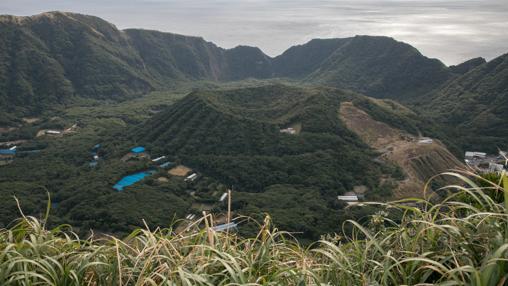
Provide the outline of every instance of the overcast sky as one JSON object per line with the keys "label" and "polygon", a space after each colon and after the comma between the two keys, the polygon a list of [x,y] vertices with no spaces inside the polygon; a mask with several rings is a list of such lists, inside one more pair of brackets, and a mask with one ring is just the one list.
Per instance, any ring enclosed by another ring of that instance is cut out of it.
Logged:
{"label": "overcast sky", "polygon": [[490,59],[508,52],[508,0],[347,0],[343,1],[313,0],[0,0],[0,14],[27,15],[56,10],[84,13],[98,16],[111,22],[120,28],[144,28],[190,35],[201,36],[225,48],[230,48],[240,44],[257,46],[271,56],[276,56],[292,45],[304,43],[314,38],[347,37],[357,35],[386,35],[415,46],[426,56],[438,58],[447,64],[455,64],[471,58],[480,56]]}

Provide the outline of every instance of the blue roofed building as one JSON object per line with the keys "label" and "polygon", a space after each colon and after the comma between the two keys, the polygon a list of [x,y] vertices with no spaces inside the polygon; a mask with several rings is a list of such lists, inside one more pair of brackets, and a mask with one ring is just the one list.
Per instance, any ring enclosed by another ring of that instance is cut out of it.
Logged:
{"label": "blue roofed building", "polygon": [[158,166],[161,168],[164,168],[165,169],[173,166],[177,164],[173,162],[166,162]]}
{"label": "blue roofed building", "polygon": [[16,154],[16,149],[10,150],[12,149],[0,149],[0,155],[11,156],[17,155]]}
{"label": "blue roofed building", "polygon": [[136,154],[143,153],[146,151],[144,147],[140,146],[138,146],[133,148],[132,147],[131,152]]}
{"label": "blue roofed building", "polygon": [[11,163],[13,161],[16,154],[16,149],[0,149],[0,165],[3,165]]}
{"label": "blue roofed building", "polygon": [[132,160],[146,159],[150,159],[150,156],[146,151],[145,147],[141,146],[136,146],[129,150],[131,151],[124,156],[123,156],[121,160],[125,162]]}

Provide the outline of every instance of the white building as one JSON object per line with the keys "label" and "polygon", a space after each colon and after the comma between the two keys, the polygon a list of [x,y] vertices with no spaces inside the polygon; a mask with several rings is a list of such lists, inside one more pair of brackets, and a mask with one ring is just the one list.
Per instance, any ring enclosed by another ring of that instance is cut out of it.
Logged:
{"label": "white building", "polygon": [[345,195],[343,196],[338,196],[338,199],[343,201],[350,202],[356,202],[358,201],[358,197],[355,195]]}
{"label": "white building", "polygon": [[48,134],[53,135],[57,135],[61,134],[61,131],[51,130],[46,130],[45,133]]}
{"label": "white building", "polygon": [[227,192],[224,192],[222,196],[220,197],[219,201],[222,202],[224,201],[228,194]]}
{"label": "white building", "polygon": [[166,156],[161,156],[157,158],[152,160],[152,162],[157,162],[161,160],[166,158]]}
{"label": "white building", "polygon": [[352,192],[349,192],[345,194],[337,197],[338,199],[338,200],[346,202],[349,205],[353,205],[358,204],[359,200],[358,196],[356,194],[352,194]]}
{"label": "white building", "polygon": [[466,152],[465,153],[465,158],[468,159],[482,159],[486,158],[487,154],[482,152],[476,152],[468,151]]}
{"label": "white building", "polygon": [[420,144],[431,144],[433,143],[433,139],[432,139],[428,137],[421,137],[418,142]]}
{"label": "white building", "polygon": [[296,130],[294,128],[290,127],[289,128],[283,129],[280,130],[281,133],[292,134],[296,134]]}
{"label": "white building", "polygon": [[192,174],[186,177],[187,178],[183,181],[187,181],[185,182],[189,181],[191,182],[197,179],[197,174],[195,173]]}
{"label": "white building", "polygon": [[233,222],[230,223],[219,225],[212,227],[213,230],[217,232],[219,232],[236,228],[237,226],[237,224]]}
{"label": "white building", "polygon": [[504,170],[504,166],[502,164],[492,163],[493,162],[489,163],[489,171],[492,172],[502,172]]}

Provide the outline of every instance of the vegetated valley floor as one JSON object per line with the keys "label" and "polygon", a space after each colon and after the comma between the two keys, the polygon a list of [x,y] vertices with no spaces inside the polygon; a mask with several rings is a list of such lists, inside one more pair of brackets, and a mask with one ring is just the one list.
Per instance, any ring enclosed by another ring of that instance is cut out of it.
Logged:
{"label": "vegetated valley floor", "polygon": [[[186,110],[178,110],[178,104],[193,103],[188,99],[181,101],[193,87],[167,92],[155,92],[140,98],[117,103],[96,101],[81,102],[67,108],[46,112],[36,121],[27,121],[22,125],[3,130],[0,141],[18,141],[21,149],[39,149],[39,153],[27,153],[2,168],[0,178],[0,194],[6,198],[18,197],[25,213],[38,216],[43,214],[48,191],[51,195],[52,205],[50,224],[71,223],[79,232],[86,233],[91,229],[107,233],[124,234],[146,222],[150,227],[167,226],[191,213],[199,214],[204,210],[222,214],[226,206],[218,200],[226,190],[234,184],[233,208],[236,214],[247,214],[261,220],[264,212],[272,213],[275,223],[283,229],[299,232],[307,239],[315,239],[323,233],[340,231],[341,221],[356,216],[360,217],[370,210],[347,209],[335,196],[356,187],[368,186],[368,199],[388,198],[390,184],[383,184],[384,179],[393,181],[393,162],[405,170],[407,177],[393,193],[398,197],[421,194],[415,192],[429,175],[461,164],[438,141],[425,145],[415,143],[417,136],[374,119],[364,110],[356,107],[351,102],[371,102],[368,98],[336,90],[304,88],[255,82],[241,82],[220,86],[205,87],[220,90],[212,95],[194,97],[200,105],[192,105],[193,111],[213,116],[217,122],[227,123],[242,129],[239,137],[231,133],[227,126],[196,130],[198,117],[181,118],[178,122],[154,121],[172,115],[171,107],[184,114]],[[192,185],[164,170],[121,192],[113,191],[112,186],[121,177],[150,167],[150,160],[124,162],[120,159],[133,147],[141,144],[149,146],[152,158],[169,153],[174,163],[185,165],[200,173],[201,179]],[[6,225],[18,216],[14,199],[6,199],[1,202],[0,225]],[[148,133],[155,129],[146,127],[146,121],[163,131],[177,130],[149,140],[149,136],[131,136],[140,128]],[[182,142],[178,134],[182,128],[204,139],[187,141],[181,152],[174,148]],[[35,138],[39,130],[64,130],[77,124],[73,132],[57,136],[45,135]],[[98,143],[102,145],[97,167],[90,168],[91,148]],[[373,103],[388,119],[393,115],[380,99]],[[219,136],[217,146],[200,146],[214,137],[206,132]],[[243,193],[252,179],[262,186]],[[246,234],[257,227],[247,224],[240,231]],[[249,140],[249,151],[234,143]],[[279,131],[290,126],[296,134],[283,134]],[[382,154],[379,162],[372,161],[377,155],[365,143]],[[417,183],[411,186],[408,182],[416,178]],[[406,111],[398,111],[404,119]],[[229,145],[221,145],[225,137]]]}

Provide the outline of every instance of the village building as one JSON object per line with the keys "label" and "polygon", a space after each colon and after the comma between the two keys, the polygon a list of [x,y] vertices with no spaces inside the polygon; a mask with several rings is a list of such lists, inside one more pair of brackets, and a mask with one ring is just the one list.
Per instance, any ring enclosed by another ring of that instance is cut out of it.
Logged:
{"label": "village building", "polygon": [[223,202],[226,198],[228,196],[228,192],[224,192],[221,197],[220,196],[219,202]]}
{"label": "village building", "polygon": [[63,132],[60,131],[54,130],[47,130],[46,129],[45,134],[50,135],[59,135]]}
{"label": "village building", "polygon": [[488,167],[488,171],[491,172],[499,173],[503,171],[504,169],[504,165],[490,162]]}
{"label": "village building", "polygon": [[161,168],[166,169],[174,166],[176,164],[173,162],[168,162],[170,161],[163,163],[160,165],[158,166]]}
{"label": "village building", "polygon": [[236,229],[237,225],[236,223],[232,222],[224,224],[221,225],[218,225],[212,228],[215,232],[219,232],[234,229]]}
{"label": "village building", "polygon": [[192,182],[196,180],[198,176],[196,173],[194,173],[190,175],[185,178],[184,181],[189,182],[189,181]]}
{"label": "village building", "polygon": [[7,158],[14,157],[16,154],[16,149],[0,149],[0,158]]}
{"label": "village building", "polygon": [[506,167],[504,168],[508,168],[508,157],[507,152],[503,151],[499,151],[499,157],[498,157],[500,162]]}
{"label": "village building", "polygon": [[0,165],[7,164],[11,162],[15,158],[16,154],[16,149],[0,149]]}
{"label": "village building", "polygon": [[166,158],[166,156],[162,156],[158,157],[152,160],[152,162],[157,162],[162,160]]}
{"label": "village building", "polygon": [[359,197],[355,192],[347,192],[343,195],[337,196],[338,200],[346,202],[349,206],[350,205],[358,204],[360,198]]}
{"label": "village building", "polygon": [[295,129],[291,127],[283,129],[282,130],[281,128],[280,133],[291,134],[293,135],[296,134],[296,129]]}
{"label": "village building", "polygon": [[185,218],[189,220],[193,220],[196,216],[195,214],[188,214]]}
{"label": "village building", "polygon": [[149,156],[146,152],[146,151],[145,147],[139,146],[132,148],[129,153],[125,155],[122,159],[122,161],[127,161],[131,159],[136,159],[149,158]]}
{"label": "village building", "polygon": [[146,150],[145,148],[141,146],[136,146],[138,147],[135,147],[131,149],[131,153],[136,154],[140,154],[145,152]]}
{"label": "village building", "polygon": [[433,143],[433,139],[432,139],[428,137],[421,137],[418,141],[419,144],[431,144]]}
{"label": "village building", "polygon": [[63,133],[66,134],[75,132],[75,131],[77,128],[78,124],[76,124],[78,123],[74,124],[70,127],[64,130]]}
{"label": "village building", "polygon": [[486,158],[487,154],[482,152],[465,151],[465,158],[469,160],[478,159],[482,159]]}

